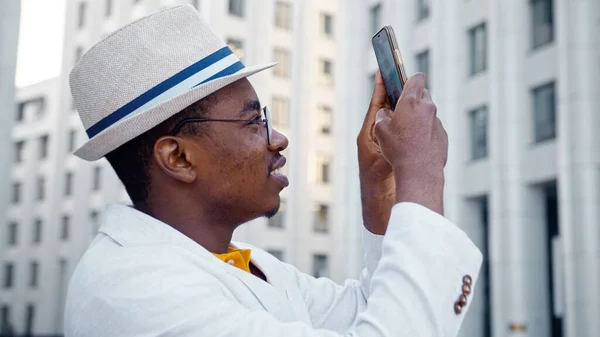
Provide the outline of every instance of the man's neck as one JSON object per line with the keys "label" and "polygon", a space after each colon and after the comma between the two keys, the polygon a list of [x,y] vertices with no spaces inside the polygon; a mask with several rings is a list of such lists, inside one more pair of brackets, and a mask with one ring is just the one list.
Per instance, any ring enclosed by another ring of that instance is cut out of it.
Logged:
{"label": "man's neck", "polygon": [[168,207],[145,207],[136,205],[135,208],[171,226],[209,251],[213,253],[220,254],[227,253],[234,230],[237,226],[229,224],[218,217],[212,216],[212,217],[203,215],[202,212],[178,212],[172,208]]}

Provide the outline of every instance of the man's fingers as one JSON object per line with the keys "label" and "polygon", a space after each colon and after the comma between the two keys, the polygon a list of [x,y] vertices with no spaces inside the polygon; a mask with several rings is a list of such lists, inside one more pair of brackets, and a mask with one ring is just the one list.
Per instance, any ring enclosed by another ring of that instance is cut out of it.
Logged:
{"label": "man's fingers", "polygon": [[387,118],[389,118],[391,119],[393,115],[393,113],[391,110],[387,109],[380,109],[378,112],[377,110],[375,124]]}
{"label": "man's fingers", "polygon": [[423,94],[423,99],[431,101],[433,101],[431,96],[429,90],[425,88]]}
{"label": "man's fingers", "polygon": [[402,96],[406,99],[418,101],[423,97],[424,93],[426,80],[426,76],[422,73],[417,73],[409,78],[403,91]]}
{"label": "man's fingers", "polygon": [[363,129],[371,128],[375,121],[376,115],[380,109],[389,108],[389,104],[387,101],[387,96],[385,86],[381,74],[378,69],[376,73],[375,83],[374,87],[371,101],[363,125]]}

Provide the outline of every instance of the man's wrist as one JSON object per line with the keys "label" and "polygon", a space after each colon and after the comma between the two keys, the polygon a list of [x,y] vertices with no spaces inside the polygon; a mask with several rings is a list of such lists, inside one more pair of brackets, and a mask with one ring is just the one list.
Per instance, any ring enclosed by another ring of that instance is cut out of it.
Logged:
{"label": "man's wrist", "polygon": [[443,214],[443,193],[445,180],[443,170],[416,170],[405,169],[394,171],[396,186],[396,196],[395,203],[407,202],[411,202],[419,204],[428,208],[440,214]]}
{"label": "man's wrist", "polygon": [[386,231],[389,220],[391,209],[395,202],[395,188],[393,182],[375,182],[371,183],[361,180],[361,201],[363,221],[364,225],[369,232],[378,235],[384,235]]}

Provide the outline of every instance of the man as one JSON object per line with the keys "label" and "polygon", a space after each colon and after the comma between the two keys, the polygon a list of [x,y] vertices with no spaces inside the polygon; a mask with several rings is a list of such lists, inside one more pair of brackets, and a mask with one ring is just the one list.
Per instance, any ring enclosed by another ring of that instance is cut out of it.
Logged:
{"label": "man", "polygon": [[108,159],[125,186],[134,206],[112,205],[107,208],[105,222],[77,267],[69,286],[65,318],[65,336],[208,336],[212,337],[455,336],[467,311],[481,262],[481,255],[466,235],[442,216],[443,172],[447,154],[447,138],[420,74],[411,78],[394,113],[386,108],[385,90],[379,75],[358,142],[364,229],[365,268],[359,278],[339,286],[326,278],[316,279],[248,244],[231,242],[232,232],[242,223],[278,212],[280,191],[288,185],[287,178],[279,173],[286,159],[279,153],[289,145],[286,137],[270,127],[268,109],[262,109],[255,92],[246,77],[272,66],[245,67],[189,5],[165,10],[128,25],[94,46],[71,72],[70,81],[75,103],[90,139],[75,154],[86,160]]}

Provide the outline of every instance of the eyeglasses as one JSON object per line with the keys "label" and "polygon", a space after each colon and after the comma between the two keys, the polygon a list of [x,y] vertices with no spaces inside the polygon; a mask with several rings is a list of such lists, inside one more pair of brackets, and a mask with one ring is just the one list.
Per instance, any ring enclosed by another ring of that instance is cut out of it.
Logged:
{"label": "eyeglasses", "polygon": [[174,136],[178,134],[183,126],[189,123],[216,122],[245,122],[246,125],[257,124],[257,125],[264,124],[266,128],[267,132],[267,140],[269,146],[271,143],[272,127],[270,121],[271,117],[269,109],[265,106],[262,110],[264,114],[248,120],[240,119],[218,119],[196,118],[192,118],[183,120],[178,123],[168,135]]}

